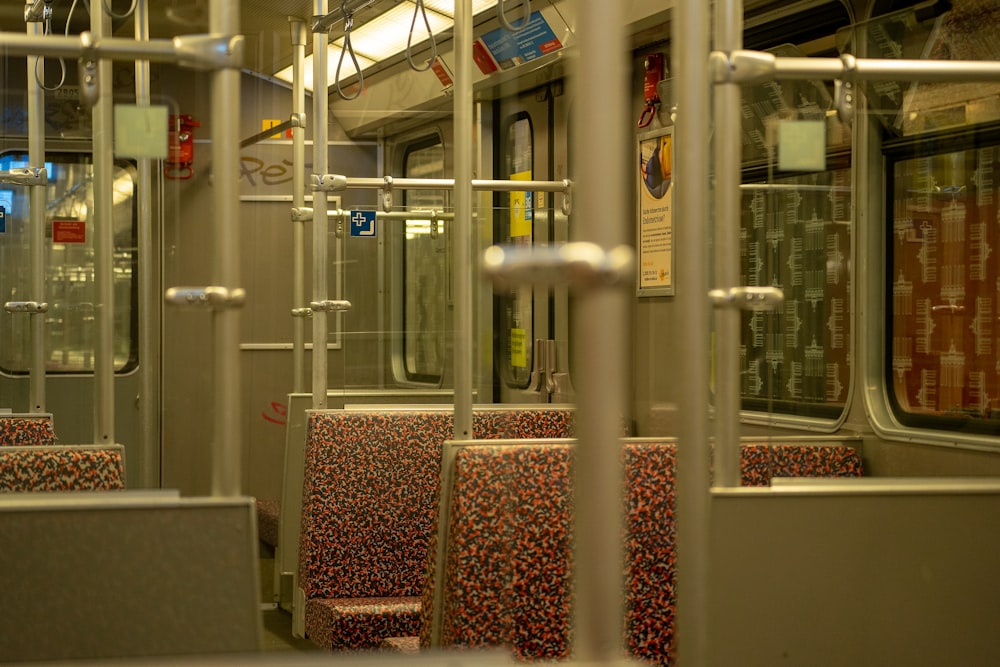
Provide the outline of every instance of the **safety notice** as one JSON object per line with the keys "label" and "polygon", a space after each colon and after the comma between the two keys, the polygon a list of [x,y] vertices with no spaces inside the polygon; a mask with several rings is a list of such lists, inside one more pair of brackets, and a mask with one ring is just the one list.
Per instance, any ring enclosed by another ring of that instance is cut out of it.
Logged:
{"label": "safety notice", "polygon": [[53,243],[62,244],[81,244],[86,243],[86,222],[81,220],[54,220],[52,223],[52,239]]}
{"label": "safety notice", "polygon": [[500,69],[506,70],[563,48],[562,44],[540,12],[536,11],[532,13],[529,23],[524,29],[512,33],[502,28],[490,31],[477,40],[474,46],[475,60],[483,74],[489,74]]}

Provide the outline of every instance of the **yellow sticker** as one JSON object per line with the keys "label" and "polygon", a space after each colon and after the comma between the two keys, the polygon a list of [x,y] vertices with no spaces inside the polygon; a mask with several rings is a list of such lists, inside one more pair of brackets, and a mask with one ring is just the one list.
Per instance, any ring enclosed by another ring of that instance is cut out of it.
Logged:
{"label": "yellow sticker", "polygon": [[[281,124],[285,121],[278,119],[262,119],[262,125],[261,130],[264,131]],[[282,136],[280,132],[270,136],[267,138],[280,139]]]}
{"label": "yellow sticker", "polygon": [[[523,191],[510,192],[510,238],[528,237],[532,235],[533,210],[532,193]],[[510,175],[512,180],[520,180],[525,181],[532,180],[532,172],[528,170]]]}
{"label": "yellow sticker", "polygon": [[527,368],[526,332],[524,329],[512,328],[509,335],[510,343],[510,348],[511,366],[515,368]]}

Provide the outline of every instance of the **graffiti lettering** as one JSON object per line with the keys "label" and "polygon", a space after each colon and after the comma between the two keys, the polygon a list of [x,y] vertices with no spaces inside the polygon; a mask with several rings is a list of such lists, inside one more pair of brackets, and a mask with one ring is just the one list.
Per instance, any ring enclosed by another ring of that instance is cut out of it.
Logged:
{"label": "graffiti lettering", "polygon": [[258,158],[245,156],[241,156],[241,180],[245,178],[251,187],[257,187],[258,183],[263,186],[272,186],[290,183],[293,179],[292,162],[283,158],[279,163],[266,163]]}
{"label": "graffiti lettering", "polygon": [[279,425],[285,425],[287,416],[287,406],[283,403],[276,401],[272,401],[270,404],[270,412],[266,410],[261,413],[262,418],[266,421]]}

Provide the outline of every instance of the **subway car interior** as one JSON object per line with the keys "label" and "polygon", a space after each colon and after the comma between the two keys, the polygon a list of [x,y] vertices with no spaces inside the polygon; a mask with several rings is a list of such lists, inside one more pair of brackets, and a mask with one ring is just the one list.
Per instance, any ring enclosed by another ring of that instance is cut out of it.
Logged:
{"label": "subway car interior", "polygon": [[985,0],[28,0],[0,4],[0,664],[325,664],[331,662],[487,664],[544,661],[670,665],[992,665],[1000,654],[1000,120],[1000,2]]}

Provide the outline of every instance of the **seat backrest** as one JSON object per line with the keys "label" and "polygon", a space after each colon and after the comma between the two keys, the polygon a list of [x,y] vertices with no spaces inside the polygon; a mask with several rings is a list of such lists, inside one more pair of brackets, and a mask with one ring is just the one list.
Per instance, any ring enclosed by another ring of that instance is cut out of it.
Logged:
{"label": "seat backrest", "polygon": [[57,491],[120,490],[125,488],[124,449],[122,445],[28,445],[0,449],[0,492]]}
{"label": "seat backrest", "polygon": [[[447,528],[433,536],[428,570],[438,576],[429,578],[424,591],[421,642],[422,646],[507,646],[521,659],[556,659],[568,656],[570,640],[570,590],[572,511],[571,469],[573,453],[571,441],[522,440],[491,443],[470,441],[445,443],[445,491],[440,511]],[[658,664],[668,664],[675,651],[675,499],[676,443],[668,439],[634,438],[623,441],[625,610],[624,629],[630,656]],[[782,444],[743,446],[743,465],[769,483],[772,476],[861,476],[860,458],[852,447]],[[436,563],[437,541],[444,539],[444,563]],[[443,591],[436,601],[434,595],[437,586]],[[744,484],[759,481],[745,476]]]}
{"label": "seat backrest", "polygon": [[17,446],[50,445],[56,442],[51,414],[0,414],[0,446]]}
{"label": "seat backrest", "polygon": [[746,441],[742,443],[741,460],[742,486],[769,486],[773,477],[860,477],[863,473],[862,460],[857,450],[848,443],[835,444],[828,441],[813,443]]}
{"label": "seat backrest", "polygon": [[[438,410],[389,410],[381,411],[316,411],[309,416],[299,560],[299,586],[307,598],[420,596],[423,586],[428,545],[439,496],[442,443],[453,434],[453,412]],[[473,431],[479,438],[520,437],[554,434],[565,435],[571,431],[571,409],[502,408],[474,410]]]}
{"label": "seat backrest", "polygon": [[[451,468],[451,503],[445,508],[448,517],[447,548],[440,615],[441,646],[508,646],[519,658],[552,659],[567,658],[570,603],[572,531],[572,505],[571,482],[572,446],[569,441],[522,440],[496,443],[447,443],[454,450]],[[425,594],[424,607],[435,606]]]}

